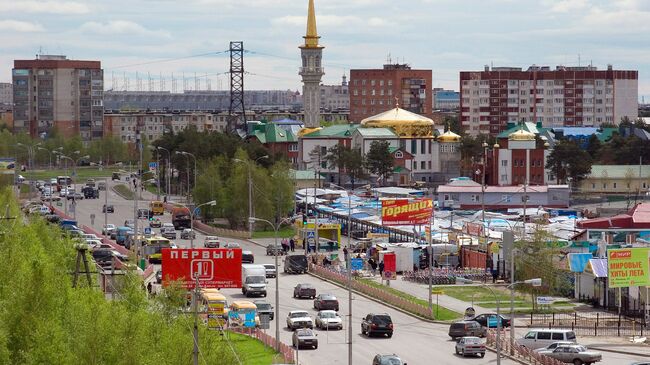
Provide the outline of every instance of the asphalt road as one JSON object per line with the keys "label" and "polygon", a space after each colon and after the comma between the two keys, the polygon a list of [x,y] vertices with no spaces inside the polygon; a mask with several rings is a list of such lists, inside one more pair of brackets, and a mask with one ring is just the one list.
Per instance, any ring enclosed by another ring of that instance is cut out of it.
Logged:
{"label": "asphalt road", "polygon": [[[353,362],[357,364],[370,364],[374,355],[394,353],[400,356],[410,365],[441,364],[495,364],[497,356],[489,351],[484,358],[463,358],[454,354],[454,344],[447,335],[448,325],[428,323],[417,319],[359,295],[353,294],[352,326]],[[311,283],[316,287],[317,293],[332,293],[340,300],[340,314],[344,322],[343,331],[329,331],[317,330],[319,345],[318,350],[300,350],[298,354],[300,364],[309,365],[332,364],[347,364],[347,347],[348,299],[347,290],[308,275],[284,275],[280,262],[280,312],[279,317],[271,321],[271,328],[266,332],[275,335],[275,322],[279,320],[281,341],[291,345],[291,331],[286,328],[286,317],[289,311],[299,309],[308,310],[312,315],[316,314],[312,300],[292,298],[294,286],[299,283]],[[391,315],[395,328],[393,338],[368,338],[360,334],[360,321],[368,313],[387,313]],[[105,192],[101,191],[100,199],[78,201],[76,208],[76,216],[80,224],[87,225],[99,231],[104,223],[104,215],[101,211]],[[108,223],[122,225],[126,219],[133,219],[133,201],[124,200],[109,189],[109,203],[114,205],[116,213],[108,214]],[[252,251],[255,257],[255,263],[273,263],[274,258],[265,255],[265,249],[247,241],[226,238],[225,241],[239,242],[242,247]],[[615,365],[630,363],[639,358],[629,355],[603,353],[604,359],[600,364]],[[267,289],[268,295],[265,299],[274,305],[275,301],[275,279],[270,278]],[[223,292],[233,300],[245,298],[239,289],[224,289]],[[174,241],[179,247],[190,247],[190,241],[178,239]],[[198,233],[195,242],[195,247],[202,247],[203,235]],[[170,214],[165,214],[162,218],[163,223],[171,221]],[[512,360],[502,359],[502,364],[515,364]],[[140,202],[140,207],[148,207],[148,202]],[[94,225],[90,220],[91,214],[95,214]],[[149,225],[146,220],[140,220],[139,224]]]}

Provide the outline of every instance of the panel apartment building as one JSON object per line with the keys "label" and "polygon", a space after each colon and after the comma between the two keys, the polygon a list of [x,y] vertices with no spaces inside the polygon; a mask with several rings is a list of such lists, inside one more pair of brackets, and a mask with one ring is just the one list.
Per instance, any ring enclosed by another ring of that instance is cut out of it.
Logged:
{"label": "panel apartment building", "polygon": [[532,66],[524,71],[520,68],[510,67],[485,67],[484,71],[460,71],[461,109],[461,123],[466,132],[471,135],[486,134],[496,135],[508,128],[508,123],[528,122],[541,123],[543,127],[563,127],[598,126],[604,123],[619,123],[624,116],[635,120],[638,115],[638,71],[624,70],[614,70],[611,65],[604,71],[592,66],[580,67],[571,67],[557,66],[554,71],[547,66]]}
{"label": "panel apartment building", "polygon": [[79,135],[86,142],[103,137],[103,72],[100,61],[68,60],[66,56],[52,55],[41,55],[33,60],[15,60],[12,72],[14,107],[14,132],[26,132],[35,137],[49,134],[53,129],[57,129],[61,134],[67,137]]}
{"label": "panel apartment building", "polygon": [[395,108],[398,103],[400,108],[431,118],[432,114],[432,70],[415,70],[406,64],[385,64],[382,69],[354,69],[350,71],[349,93],[350,97],[350,121],[357,123],[366,118]]}

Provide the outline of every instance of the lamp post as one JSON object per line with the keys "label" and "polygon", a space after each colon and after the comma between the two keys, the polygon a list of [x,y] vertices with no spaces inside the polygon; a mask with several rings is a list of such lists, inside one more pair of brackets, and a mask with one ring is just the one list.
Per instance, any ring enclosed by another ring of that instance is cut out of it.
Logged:
{"label": "lamp post", "polygon": [[48,166],[50,171],[51,169],[52,171],[52,154],[56,151],[54,150],[50,150],[46,148],[38,146],[37,148],[38,150],[42,150],[48,152],[49,162]]}
{"label": "lamp post", "polygon": [[[243,163],[247,165],[248,179],[248,216],[252,217],[254,216],[252,200],[253,192],[253,185],[250,160],[242,160],[236,158],[232,160],[239,163]],[[252,233],[254,224],[254,222],[249,219],[248,224],[249,233],[249,237],[252,237]],[[254,160],[254,164],[255,163],[262,159],[268,159],[269,157],[268,155],[264,155]]]}
{"label": "lamp post", "polygon": [[166,151],[168,155],[167,164],[167,168],[165,169],[166,175],[166,180],[167,196],[171,195],[170,194],[170,171],[171,161],[170,163],[171,157],[171,152],[167,149],[163,147],[158,146],[157,148],[156,146],[156,150],[161,150]]}
{"label": "lamp post", "polygon": [[209,205],[210,206],[216,206],[216,202],[217,201],[214,200],[201,204],[197,206],[192,210],[191,210],[185,205],[180,203],[176,203],[184,207],[190,211],[190,228],[192,231],[192,235],[190,235],[190,243],[192,250],[194,247],[194,239],[195,233],[193,227],[194,216],[194,212],[199,208],[203,206]]}
{"label": "lamp post", "polygon": [[28,155],[28,162],[27,160],[28,167],[30,171],[29,172],[31,176],[29,184],[29,196],[31,200],[32,192],[32,187],[35,182],[34,183],[33,174],[33,167],[34,151],[34,147],[35,147],[41,144],[39,143],[33,146],[27,145],[19,142],[15,144],[18,146],[24,147],[27,149]]}
{"label": "lamp post", "polygon": [[[72,158],[62,154],[60,154],[60,158],[62,159],[66,159],[70,160],[73,164],[73,172],[71,182],[72,182],[72,186],[75,187],[75,181],[74,179],[76,175],[76,170],[78,162],[83,159],[87,159],[90,158],[89,155],[82,156],[76,159],[76,160]],[[73,212],[73,219],[77,220],[76,219],[76,205],[75,208]],[[67,195],[71,192],[67,191],[66,198],[66,215],[67,213]],[[77,194],[75,189],[75,193],[73,193],[73,202],[75,202],[75,199],[74,194]],[[75,151],[75,153],[79,153],[79,151]]]}
{"label": "lamp post", "polygon": [[286,218],[282,220],[275,224],[270,221],[261,218],[249,217],[249,222],[251,225],[256,221],[264,222],[270,225],[274,230],[274,255],[276,272],[275,281],[275,325],[276,351],[280,353],[280,342],[279,311],[280,307],[279,302],[279,274],[278,259],[277,238],[279,229],[282,224],[298,217],[299,216],[293,216],[295,217]]}
{"label": "lamp post", "polygon": [[197,162],[196,157],[194,154],[184,151],[176,151],[175,154],[178,154],[186,156],[188,165],[187,172],[188,197],[188,201],[189,203],[190,195],[190,185],[191,187],[189,174],[190,166],[190,162],[189,157],[192,157],[194,160],[194,187],[196,187],[197,173]]}

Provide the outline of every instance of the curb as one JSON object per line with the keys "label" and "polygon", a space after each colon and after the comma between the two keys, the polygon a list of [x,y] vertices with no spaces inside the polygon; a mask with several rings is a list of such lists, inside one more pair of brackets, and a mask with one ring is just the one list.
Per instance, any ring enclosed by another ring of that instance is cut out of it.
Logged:
{"label": "curb", "polygon": [[[123,199],[128,201],[132,201],[135,199],[131,199],[127,197],[126,197],[116,190],[115,187],[118,185],[115,185],[111,187],[111,191],[112,191],[117,195],[119,196]],[[126,186],[128,185],[122,184],[120,184]]]}
{"label": "curb", "polygon": [[622,354],[629,355],[638,356],[646,358],[650,356],[648,353],[642,354],[643,353],[632,352],[617,350],[613,350],[609,348],[598,347],[594,347],[586,345],[585,345],[588,349],[592,349],[607,352]]}
{"label": "curb", "polygon": [[[533,363],[528,362],[508,354],[509,353],[504,353],[502,350],[501,357],[503,358],[507,358],[520,364],[525,365],[530,365]],[[494,348],[490,346],[486,346],[486,349],[496,354],[496,348]]]}

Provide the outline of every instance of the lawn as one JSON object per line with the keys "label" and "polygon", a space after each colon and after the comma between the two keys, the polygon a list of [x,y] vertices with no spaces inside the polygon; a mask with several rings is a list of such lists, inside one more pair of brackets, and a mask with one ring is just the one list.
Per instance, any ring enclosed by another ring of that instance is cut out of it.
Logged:
{"label": "lawn", "polygon": [[[294,236],[295,235],[295,231],[293,227],[294,226],[286,226],[281,228],[278,232],[278,238],[290,238]],[[253,234],[253,238],[273,238],[275,232],[272,230],[266,230],[264,231],[254,231]]]}
{"label": "lawn", "polygon": [[125,198],[125,199],[132,200],[134,199],[134,192],[127,187],[127,185],[122,184],[118,184],[113,187],[113,188],[117,193]]}
{"label": "lawn", "polygon": [[269,365],[281,361],[279,356],[276,357],[276,351],[270,347],[265,346],[262,342],[245,335],[229,332],[228,331],[227,335],[230,342],[238,353],[243,355],[242,363],[248,365]]}
{"label": "lawn", "polygon": [[[489,289],[485,287],[471,285],[473,286],[435,286],[433,290],[440,290],[444,291],[444,294],[463,301],[476,303],[481,302],[495,302],[495,297]],[[509,301],[510,299],[510,291],[503,288],[492,287],[498,299],[502,302]],[[530,297],[525,297],[515,292],[515,301],[523,301],[530,300]]]}
{"label": "lawn", "polygon": [[[360,281],[371,286],[376,287],[400,297],[417,303],[426,307],[428,307],[428,301],[424,300],[403,292],[399,290],[386,286],[371,279],[361,278],[355,279]],[[463,316],[461,314],[444,307],[440,306],[436,306],[434,302],[433,309],[433,314],[438,313],[435,320],[447,321],[457,319]]]}
{"label": "lawn", "polygon": [[[79,167],[77,170],[77,175],[72,178],[77,182],[84,182],[89,178],[111,177],[112,172],[120,171],[120,169],[114,168],[107,168],[100,170],[96,167]],[[66,169],[42,170],[29,171],[21,173],[26,179],[32,179],[32,175],[35,180],[43,180],[51,178],[55,178],[58,176],[72,176],[73,168]]]}

